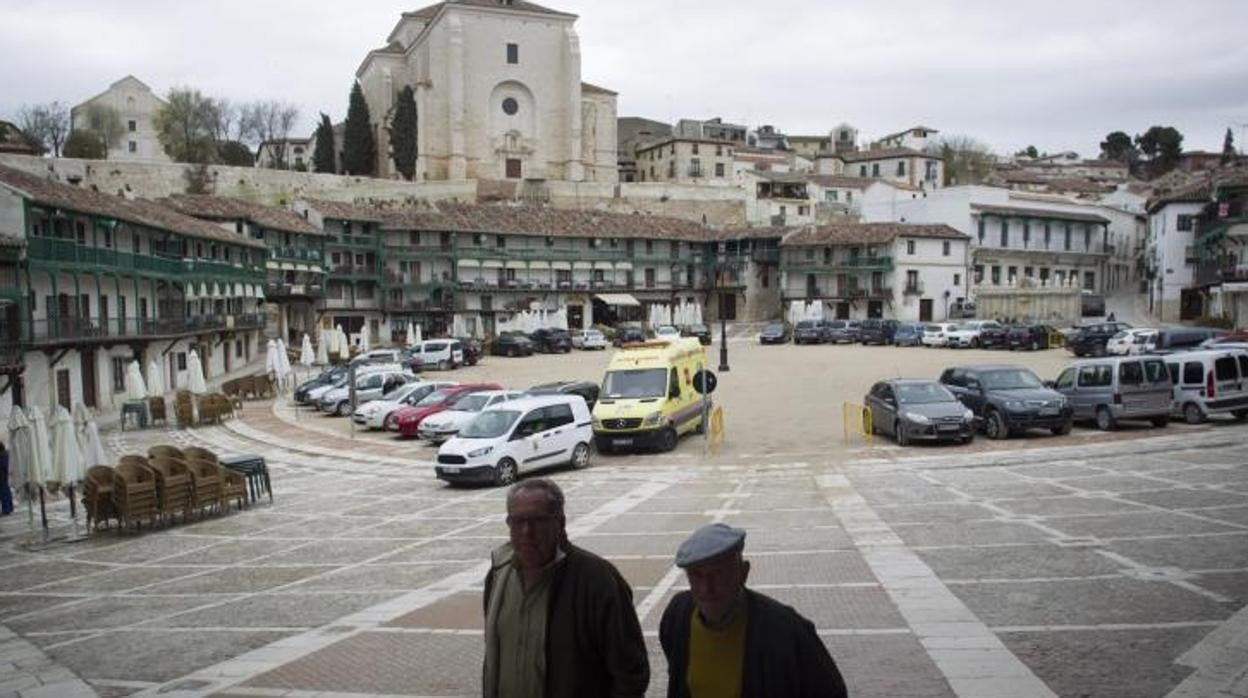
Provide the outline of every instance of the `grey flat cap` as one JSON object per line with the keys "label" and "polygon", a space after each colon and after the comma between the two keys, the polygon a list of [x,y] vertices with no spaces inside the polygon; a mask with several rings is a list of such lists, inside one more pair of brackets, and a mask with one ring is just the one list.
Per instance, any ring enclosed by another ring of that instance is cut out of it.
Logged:
{"label": "grey flat cap", "polygon": [[679,567],[684,568],[729,552],[743,548],[746,535],[746,531],[721,523],[716,523],[701,527],[680,545],[675,558],[675,564]]}

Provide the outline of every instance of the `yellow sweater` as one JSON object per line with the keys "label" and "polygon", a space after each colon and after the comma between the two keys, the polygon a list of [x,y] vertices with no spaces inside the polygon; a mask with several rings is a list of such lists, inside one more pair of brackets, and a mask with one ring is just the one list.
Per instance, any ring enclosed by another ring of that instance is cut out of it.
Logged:
{"label": "yellow sweater", "polygon": [[729,625],[721,629],[713,630],[705,625],[699,615],[695,606],[690,626],[690,642],[688,667],[686,680],[691,698],[735,698],[740,697],[747,621],[744,603]]}

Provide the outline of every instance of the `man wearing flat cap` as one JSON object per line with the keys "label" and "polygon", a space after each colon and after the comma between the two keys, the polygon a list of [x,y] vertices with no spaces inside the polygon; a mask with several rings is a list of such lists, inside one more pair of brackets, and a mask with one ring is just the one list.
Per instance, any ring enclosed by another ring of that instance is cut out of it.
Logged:
{"label": "man wearing flat cap", "polygon": [[659,638],[668,663],[668,698],[745,698],[775,697],[844,698],[848,693],[837,666],[817,634],[813,624],[790,607],[744,587],[751,564],[743,558],[745,531],[718,522],[698,529],[680,546],[675,561],[686,573],[691,590],[677,594],[668,605],[661,620]]}

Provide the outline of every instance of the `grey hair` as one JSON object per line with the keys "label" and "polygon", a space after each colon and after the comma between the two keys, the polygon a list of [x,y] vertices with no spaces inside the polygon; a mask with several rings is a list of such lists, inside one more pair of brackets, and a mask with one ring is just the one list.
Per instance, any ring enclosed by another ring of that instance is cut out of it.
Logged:
{"label": "grey hair", "polygon": [[548,504],[547,508],[548,513],[560,516],[564,516],[564,509],[565,497],[560,487],[552,480],[545,478],[534,478],[521,481],[511,487],[507,495],[507,503],[509,509],[513,498],[519,494],[530,491],[537,491],[542,493],[546,496]]}

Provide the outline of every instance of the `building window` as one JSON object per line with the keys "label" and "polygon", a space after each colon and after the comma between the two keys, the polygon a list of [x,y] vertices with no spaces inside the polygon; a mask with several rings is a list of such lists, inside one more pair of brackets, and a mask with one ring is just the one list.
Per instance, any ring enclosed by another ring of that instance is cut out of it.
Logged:
{"label": "building window", "polygon": [[506,245],[506,236],[502,235],[496,235],[496,249],[504,249]]}
{"label": "building window", "polygon": [[898,161],[896,169],[896,175],[900,177],[905,176],[906,172],[905,161]]}
{"label": "building window", "polygon": [[993,285],[1000,285],[1001,281],[1001,268],[998,264],[991,267],[991,281]]}
{"label": "building window", "polygon": [[872,163],[872,177],[878,178],[880,175],[880,168],[878,163]]}
{"label": "building window", "polygon": [[948,241],[942,241],[942,252],[943,256],[950,256],[951,252],[951,243]]}
{"label": "building window", "polygon": [[505,175],[507,179],[520,179],[522,176],[522,162],[520,159],[510,158],[505,161]]}
{"label": "building window", "polygon": [[653,253],[653,240],[647,239],[645,242],[645,251],[648,255]]}
{"label": "building window", "polygon": [[837,202],[839,197],[839,192],[834,190],[830,190],[825,192],[825,197],[826,201],[833,202]]}
{"label": "building window", "polygon": [[723,163],[716,163],[715,168],[715,175],[717,178],[721,178],[725,176],[725,167]]}
{"label": "building window", "polygon": [[187,370],[187,354],[184,352],[179,352],[176,356],[176,366],[178,371],[183,371]]}
{"label": "building window", "polygon": [[974,275],[973,279],[975,284],[982,284],[983,278],[984,269],[983,265],[974,265]]}
{"label": "building window", "polygon": [[916,253],[915,252],[916,245],[914,240],[907,240],[906,245],[908,255],[912,255]]}
{"label": "building window", "polygon": [[1090,291],[1095,291],[1095,273],[1091,271],[1084,272],[1084,289]]}
{"label": "building window", "polygon": [[127,125],[128,131],[133,133],[137,131],[137,124],[135,120],[128,120]]}
{"label": "building window", "polygon": [[1002,219],[1001,223],[1000,246],[1004,248],[1009,246],[1009,235],[1008,220]]}
{"label": "building window", "polygon": [[1181,214],[1177,216],[1176,226],[1178,231],[1191,231],[1193,227],[1192,223],[1195,216],[1188,214]]}
{"label": "building window", "polygon": [[134,141],[128,141],[128,153],[137,153],[137,143]]}
{"label": "building window", "polygon": [[1064,235],[1064,251],[1071,251],[1072,241],[1072,234],[1071,227],[1068,222],[1065,226]]}
{"label": "building window", "polygon": [[982,246],[984,242],[985,238],[985,222],[983,218],[980,218],[978,222],[977,231],[978,243]]}
{"label": "building window", "polygon": [[125,377],[127,361],[126,357],[111,357],[112,389],[113,393],[123,392],[125,389]]}
{"label": "building window", "polygon": [[1090,250],[1091,246],[1092,234],[1090,228],[1085,227],[1085,250]]}
{"label": "building window", "polygon": [[864,179],[867,175],[867,169],[866,165],[860,165],[859,173],[860,177],[864,177]]}
{"label": "building window", "polygon": [[804,216],[808,214],[809,210],[808,206],[802,205],[798,207],[798,215]]}
{"label": "building window", "polygon": [[655,270],[652,268],[646,268],[644,271],[644,284],[646,288],[653,288],[655,285]]}
{"label": "building window", "polygon": [[1051,243],[1051,228],[1050,223],[1046,222],[1044,229],[1044,248],[1048,249]]}
{"label": "building window", "polygon": [[692,154],[694,155],[698,155],[699,153],[699,144],[697,143],[692,143]]}
{"label": "building window", "polygon": [[510,116],[515,116],[518,112],[518,103],[513,97],[507,97],[502,102],[502,109],[504,113]]}
{"label": "building window", "polygon": [[1023,230],[1023,242],[1024,248],[1028,247],[1030,240],[1030,226],[1029,222],[1025,220]]}
{"label": "building window", "polygon": [[848,203],[852,203],[853,199],[853,192],[851,191],[847,191],[846,194],[846,202]]}
{"label": "building window", "polygon": [[953,287],[961,287],[961,274],[955,273],[953,277]]}
{"label": "building window", "polygon": [[508,43],[506,46],[506,59],[508,64],[519,64],[519,48],[517,43]]}

